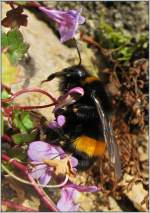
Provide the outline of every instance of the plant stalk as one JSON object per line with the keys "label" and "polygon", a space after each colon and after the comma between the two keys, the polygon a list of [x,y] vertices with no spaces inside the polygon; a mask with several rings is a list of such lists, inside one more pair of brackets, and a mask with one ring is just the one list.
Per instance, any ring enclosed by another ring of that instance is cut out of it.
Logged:
{"label": "plant stalk", "polygon": [[39,186],[38,185],[29,173],[27,167],[22,164],[16,160],[15,159],[11,160],[11,159],[8,155],[4,154],[2,154],[2,160],[6,161],[10,163],[15,166],[15,167],[23,172],[27,177],[32,184],[35,190],[36,190],[40,197],[43,201],[49,210],[53,211],[55,212],[59,210],[57,208],[53,201],[49,198],[43,189]]}

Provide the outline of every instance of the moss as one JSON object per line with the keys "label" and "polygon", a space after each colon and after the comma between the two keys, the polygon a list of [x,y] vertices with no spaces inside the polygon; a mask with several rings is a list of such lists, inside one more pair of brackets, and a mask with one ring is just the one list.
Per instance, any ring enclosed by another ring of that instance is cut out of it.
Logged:
{"label": "moss", "polygon": [[[147,51],[148,47],[148,35],[147,33],[143,34],[139,34],[134,36],[132,36],[126,32],[123,28],[115,29],[109,24],[104,21],[104,17],[103,16],[100,20],[99,28],[96,35],[97,39],[101,45],[103,47],[107,49],[114,49],[112,55],[114,59],[127,63],[132,59],[134,58],[136,59],[146,56],[144,55]],[[140,54],[141,55],[137,56],[137,53],[140,49]]]}

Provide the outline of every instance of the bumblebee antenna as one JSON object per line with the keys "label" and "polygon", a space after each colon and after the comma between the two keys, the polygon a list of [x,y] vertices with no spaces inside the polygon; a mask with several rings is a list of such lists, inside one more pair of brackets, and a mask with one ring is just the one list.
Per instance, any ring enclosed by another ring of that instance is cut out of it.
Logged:
{"label": "bumblebee antenna", "polygon": [[77,42],[75,38],[74,39],[77,50],[79,58],[79,64],[78,64],[80,67],[81,63],[81,56]]}

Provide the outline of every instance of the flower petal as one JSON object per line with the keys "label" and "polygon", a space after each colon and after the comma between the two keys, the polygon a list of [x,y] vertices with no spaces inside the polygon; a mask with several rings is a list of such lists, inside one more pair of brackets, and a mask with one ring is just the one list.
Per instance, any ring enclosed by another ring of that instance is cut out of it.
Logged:
{"label": "flower petal", "polygon": [[57,204],[57,208],[62,211],[77,211],[79,207],[79,204],[75,204],[76,195],[77,197],[79,193],[77,190],[67,186],[67,187],[62,188],[61,193],[61,197]]}
{"label": "flower petal", "polygon": [[38,165],[34,167],[36,168],[33,168],[31,172],[31,176],[35,179],[39,179],[42,175],[46,173],[47,166],[44,164],[42,165]]}
{"label": "flower petal", "polygon": [[60,159],[63,159],[66,155],[66,154],[63,149],[59,146],[55,146],[55,149],[58,151],[60,155]]}
{"label": "flower petal", "polygon": [[58,28],[59,34],[60,32],[61,39],[60,40],[62,43],[67,41],[74,37],[74,36],[76,29],[75,25],[73,22],[72,26],[69,27],[62,25]]}
{"label": "flower petal", "polygon": [[54,109],[53,112],[55,112],[59,109],[72,104],[76,102],[78,100],[79,100],[80,97],[84,95],[84,91],[82,87],[76,87],[74,88],[73,88],[63,95],[58,98],[57,100],[57,104],[56,104]]}
{"label": "flower petal", "polygon": [[36,142],[32,142],[29,146],[27,154],[31,161],[36,161],[41,162],[45,159],[50,159],[54,157],[59,155],[59,152],[51,145],[45,142],[41,141],[34,141]]}
{"label": "flower petal", "polygon": [[72,167],[76,167],[78,165],[78,161],[75,157],[71,157],[71,163]]}
{"label": "flower petal", "polygon": [[79,24],[83,24],[85,22],[85,18],[80,15],[82,9],[79,11],[75,10],[61,11],[63,10],[48,9],[44,7],[39,7],[39,9],[49,17],[49,18],[58,23],[58,30],[60,34],[61,38],[61,42],[64,42],[74,37],[74,35],[77,29]]}
{"label": "flower petal", "polygon": [[75,87],[71,89],[71,91],[70,89],[68,93],[71,94],[80,94],[78,95],[83,96],[84,95],[84,91],[82,87]]}
{"label": "flower petal", "polygon": [[58,128],[58,123],[55,121],[53,121],[49,123],[48,126],[50,129],[54,129]]}
{"label": "flower petal", "polygon": [[41,175],[41,177],[39,179],[39,183],[43,185],[47,185],[51,179],[51,173],[49,172],[44,173],[46,174]]}
{"label": "flower petal", "polygon": [[44,13],[51,19],[54,21],[57,21],[55,22],[59,23],[63,22],[64,18],[62,17],[64,16],[66,12],[64,11],[52,9],[48,9],[44,7],[39,7],[38,9],[42,11]]}
{"label": "flower petal", "polygon": [[[80,15],[79,17],[78,22],[79,24],[83,24],[85,21],[85,17],[84,17]],[[74,16],[75,18],[77,14],[77,11],[75,10],[69,10],[68,13],[69,11],[70,15]],[[79,14],[83,13],[82,12],[82,7],[79,12]]]}

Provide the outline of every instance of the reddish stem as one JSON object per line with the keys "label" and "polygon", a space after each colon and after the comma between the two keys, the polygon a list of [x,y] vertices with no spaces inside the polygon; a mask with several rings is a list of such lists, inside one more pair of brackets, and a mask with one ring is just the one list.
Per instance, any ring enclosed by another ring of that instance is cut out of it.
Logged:
{"label": "reddish stem", "polygon": [[5,133],[2,137],[2,141],[11,142],[12,140],[10,136],[6,134]]}
{"label": "reddish stem", "polygon": [[80,36],[81,40],[82,40],[86,42],[91,45],[95,45],[94,46],[101,50],[102,49],[100,45],[95,41],[94,40],[91,36],[84,35],[82,32]]}
{"label": "reddish stem", "polygon": [[[15,160],[13,160],[9,163],[13,164],[13,165],[24,173],[27,174],[27,170],[26,166],[23,165],[19,162],[14,159]],[[12,159],[10,157],[5,154],[2,154],[2,160],[6,161],[10,161]]]}
{"label": "reddish stem", "polygon": [[15,160],[13,160],[10,162],[11,158],[5,154],[2,154],[2,160],[7,161],[8,161],[16,167],[17,168],[23,172],[28,178],[31,182],[35,190],[36,190],[40,197],[43,201],[49,210],[55,211],[59,211],[58,210],[55,205],[53,201],[48,197],[42,188],[37,185],[35,181],[32,177],[28,172],[27,167],[25,166],[19,162]]}
{"label": "reddish stem", "polygon": [[4,205],[8,207],[8,208],[15,209],[19,211],[30,212],[38,212],[38,210],[26,207],[23,206],[16,203],[17,202],[10,201],[2,200],[2,205]]}
{"label": "reddish stem", "polygon": [[28,110],[37,109],[51,107],[49,106],[53,106],[56,104],[54,103],[50,104],[49,104],[38,106],[18,106],[15,108],[23,110]]}
{"label": "reddish stem", "polygon": [[[49,104],[38,106],[15,106],[11,107],[13,106],[7,107],[7,110],[11,112],[11,114],[13,110],[24,110],[28,111],[29,109],[29,111],[35,109],[47,108],[48,107],[53,106],[56,104],[55,103]],[[5,113],[5,116],[10,117],[8,116],[12,116],[10,115]]]}
{"label": "reddish stem", "polygon": [[38,186],[32,176],[28,173],[28,178],[33,185],[35,189],[38,193],[39,195],[40,193],[40,196],[44,202],[45,203],[47,204],[47,207],[55,212],[59,211],[58,210],[55,205],[53,201],[51,200],[40,186]]}
{"label": "reddish stem", "polygon": [[56,100],[52,95],[47,92],[43,90],[38,88],[33,88],[35,89],[23,89],[19,91],[14,94],[9,98],[5,99],[2,99],[2,102],[5,103],[12,101],[17,97],[25,93],[32,92],[38,92],[43,94],[47,96],[54,102],[56,102]]}
{"label": "reddish stem", "polygon": [[[42,5],[35,1],[27,1],[25,5],[20,5],[23,7],[32,7],[37,8],[41,6]],[[14,5],[12,4],[16,5],[18,5],[21,6],[16,2],[18,1],[16,1],[11,4]]]}
{"label": "reddish stem", "polygon": [[115,62],[117,61],[112,58],[112,54],[113,50],[117,50],[119,48],[113,49],[108,49],[101,47],[101,45],[97,42],[90,36],[84,35],[82,32],[80,35],[80,39],[91,45],[92,45],[99,49],[103,56],[104,55],[106,58],[107,56],[109,60],[114,63],[114,62],[117,63]]}

